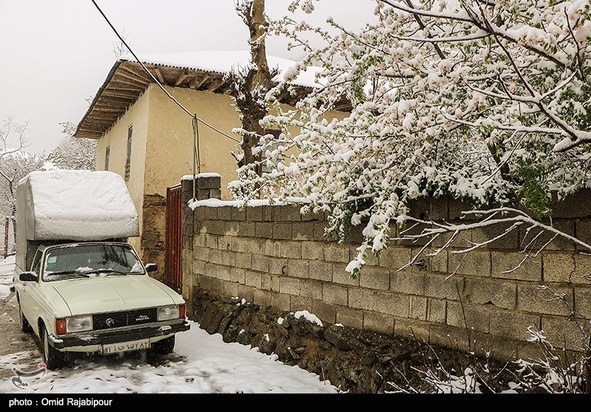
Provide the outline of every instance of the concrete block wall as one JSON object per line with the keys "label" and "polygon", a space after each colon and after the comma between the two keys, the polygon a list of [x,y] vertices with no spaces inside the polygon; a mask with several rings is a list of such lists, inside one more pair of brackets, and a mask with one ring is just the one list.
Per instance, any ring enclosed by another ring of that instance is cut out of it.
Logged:
{"label": "concrete block wall", "polygon": [[[506,229],[500,227],[463,233],[452,248],[430,257],[431,249],[424,251],[419,264],[400,269],[422,249],[416,244],[392,244],[378,256],[369,256],[359,278],[352,278],[344,269],[355,255],[359,233],[353,233],[348,244],[329,241],[324,236],[325,221],[322,215],[301,215],[298,206],[263,205],[239,208],[232,202],[199,205],[194,210],[184,207],[183,243],[184,294],[189,302],[195,287],[227,297],[239,297],[264,307],[270,305],[285,311],[309,310],[326,323],[339,323],[355,328],[389,334],[411,335],[442,346],[490,352],[499,359],[539,356],[537,346],[529,342],[528,329],[541,330],[555,346],[576,352],[583,351],[587,343],[582,339],[591,319],[591,256],[584,254],[571,243],[555,239],[540,254],[527,257],[521,252],[528,241],[524,228],[469,254],[458,253],[459,247],[493,238]],[[585,241],[590,240],[591,212],[567,212],[557,208],[559,215],[552,224]],[[412,212],[453,221],[464,207],[453,200],[437,199],[431,202],[417,202]],[[545,234],[537,239],[543,244],[550,240]],[[528,233],[529,239],[537,233]]]}

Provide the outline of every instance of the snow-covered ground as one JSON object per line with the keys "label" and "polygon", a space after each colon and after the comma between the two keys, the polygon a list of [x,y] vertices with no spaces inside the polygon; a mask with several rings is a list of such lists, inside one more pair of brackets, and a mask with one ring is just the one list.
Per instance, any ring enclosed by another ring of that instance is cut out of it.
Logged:
{"label": "snow-covered ground", "polygon": [[[197,323],[193,323],[190,330],[178,334],[174,353],[155,363],[149,363],[134,354],[129,354],[122,358],[109,358],[97,357],[76,359],[70,366],[58,371],[44,370],[40,353],[26,351],[0,356],[0,369],[14,371],[14,376],[0,381],[0,393],[290,393],[337,393],[338,389],[326,381],[322,382],[318,376],[296,366],[289,366],[277,360],[275,356],[261,353],[258,349],[236,343],[224,343],[220,334],[211,335],[201,329]],[[0,262],[0,306],[13,304],[14,295],[9,298],[15,259],[9,258]],[[38,361],[30,361],[36,357]],[[31,368],[36,362],[38,366]]]}

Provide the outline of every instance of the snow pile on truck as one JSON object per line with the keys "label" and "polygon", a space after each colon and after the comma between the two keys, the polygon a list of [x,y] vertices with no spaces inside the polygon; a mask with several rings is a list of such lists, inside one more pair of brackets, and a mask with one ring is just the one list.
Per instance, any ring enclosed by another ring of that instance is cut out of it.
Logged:
{"label": "snow pile on truck", "polygon": [[17,204],[17,237],[22,236],[21,240],[67,240],[82,241],[116,239],[124,239],[139,235],[138,215],[124,180],[118,174],[107,171],[67,170],[52,170],[50,171],[36,171],[29,174],[18,183],[16,192]]}

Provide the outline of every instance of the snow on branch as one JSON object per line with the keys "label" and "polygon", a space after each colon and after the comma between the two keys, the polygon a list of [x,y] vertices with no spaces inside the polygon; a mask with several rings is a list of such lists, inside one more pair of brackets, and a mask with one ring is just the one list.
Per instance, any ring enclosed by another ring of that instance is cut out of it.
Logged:
{"label": "snow on branch", "polygon": [[[524,259],[515,267],[507,271],[508,273],[517,269],[528,258],[530,253],[534,253],[536,256],[558,237],[563,238],[591,253],[591,245],[550,225],[537,221],[521,210],[508,207],[502,207],[485,210],[467,210],[461,212],[462,218],[472,217],[478,219],[469,223],[461,223],[439,222],[407,216],[406,220],[412,225],[407,229],[401,231],[400,235],[391,240],[396,241],[407,241],[416,242],[420,240],[426,240],[425,244],[421,249],[401,270],[414,264],[439,236],[447,234],[451,235],[445,244],[425,255],[431,257],[436,256],[451,246],[457,238],[460,233],[473,230],[502,225],[506,227],[502,232],[491,238],[478,242],[469,241],[469,246],[456,248],[449,252],[453,254],[466,254],[472,251],[486,246],[499,240],[508,235],[521,226],[525,226],[526,237],[533,229],[540,229],[536,236],[523,247]],[[551,234],[551,238],[540,247],[534,248],[535,241],[543,233]],[[418,233],[413,233],[413,229],[420,225],[423,229]]]}
{"label": "snow on branch", "polygon": [[[230,188],[238,199],[303,197],[311,200],[306,209],[328,214],[327,232],[344,241],[353,227],[362,230],[363,242],[347,269],[353,275],[364,266],[366,253],[378,253],[393,239],[391,224],[416,224],[407,217],[413,200],[444,196],[465,201],[473,210],[497,210],[466,216],[482,218],[483,227],[502,223],[513,229],[533,228],[564,237],[539,219],[551,215],[550,205],[553,193],[560,199],[591,186],[591,69],[591,0],[531,1],[508,0],[503,2],[472,0],[457,2],[438,1],[378,0],[374,21],[356,32],[333,20],[318,28],[290,17],[270,23],[274,34],[286,35],[294,46],[309,51],[292,75],[312,65],[323,66],[318,79],[323,86],[300,98],[292,109],[280,105],[276,96],[293,91],[285,81],[267,94],[269,113],[263,121],[266,128],[277,130],[281,138],[260,140],[253,149],[262,173],[254,173],[253,166],[238,169],[239,181]],[[409,231],[406,236],[419,236],[421,242],[450,235],[452,240],[470,224],[443,224],[419,235]],[[321,47],[309,48],[310,34],[325,42]],[[586,245],[567,235],[566,239],[586,249]],[[351,105],[351,111],[342,112],[344,100]],[[515,212],[522,209],[532,211],[531,217]],[[487,247],[486,241],[466,248]],[[307,0],[306,13],[315,12]],[[452,246],[447,237],[443,249]]]}

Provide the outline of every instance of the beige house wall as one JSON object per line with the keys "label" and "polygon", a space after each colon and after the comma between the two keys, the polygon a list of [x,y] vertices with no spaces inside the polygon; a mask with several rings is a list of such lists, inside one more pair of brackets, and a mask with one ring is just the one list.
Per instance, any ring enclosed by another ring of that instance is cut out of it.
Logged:
{"label": "beige house wall", "polygon": [[[181,176],[193,174],[192,156],[193,152],[193,132],[191,118],[170,99],[156,85],[151,85],[149,89],[150,102],[149,135],[146,158],[145,193],[166,196],[166,188],[179,184]],[[166,88],[184,107],[204,121],[232,136],[232,129],[242,126],[230,96],[204,91],[176,88]],[[227,189],[227,183],[237,178],[236,171],[236,162],[231,153],[240,150],[239,143],[228,138],[199,122],[200,173],[213,172],[220,173],[222,177],[222,198],[229,199],[230,195]]]}
{"label": "beige house wall", "polygon": [[[124,177],[127,151],[127,139],[129,126],[133,126],[131,159],[130,166],[130,175],[127,184],[129,191],[138,213],[140,230],[143,226],[144,176],[145,171],[146,147],[148,132],[149,97],[145,92],[139,98],[117,122],[98,140],[97,149],[96,170],[105,170],[105,158],[106,148],[110,146],[109,170]],[[140,238],[131,238],[130,243],[139,250],[140,244]]]}
{"label": "beige house wall", "polygon": [[[155,84],[151,84],[139,98],[127,111],[98,141],[96,170],[105,170],[105,150],[110,147],[109,169],[124,177],[127,148],[127,134],[129,127],[133,125],[133,134],[130,177],[127,183],[139,216],[140,238],[130,239],[130,243],[139,251],[144,261],[157,263],[161,269],[153,276],[161,280],[164,276],[164,261],[166,225],[166,200],[167,188],[178,185],[182,177],[193,173],[193,141],[194,137],[191,117],[179,107]],[[237,179],[237,163],[231,152],[240,152],[239,137],[231,131],[242,126],[231,96],[205,91],[167,87],[167,91],[177,99],[189,112],[194,113],[202,120],[236,139],[232,139],[199,122],[198,128],[200,167],[195,166],[197,173],[215,172],[221,174],[221,199],[231,200],[231,194],[227,188],[230,181]],[[345,113],[331,112],[326,118],[343,117]]]}

